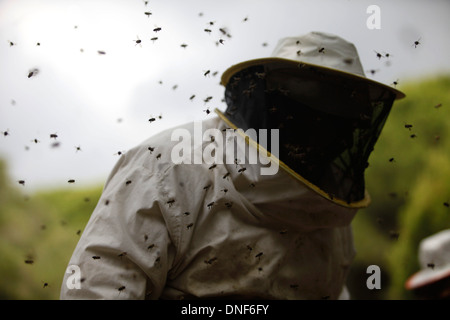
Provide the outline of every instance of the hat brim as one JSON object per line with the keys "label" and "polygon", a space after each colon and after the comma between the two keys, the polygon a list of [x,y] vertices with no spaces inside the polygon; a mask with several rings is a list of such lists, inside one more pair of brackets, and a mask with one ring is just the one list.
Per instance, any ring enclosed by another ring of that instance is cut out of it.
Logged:
{"label": "hat brim", "polygon": [[313,68],[330,77],[335,77],[337,82],[343,77],[368,83],[368,84],[381,87],[391,92],[395,95],[395,100],[404,98],[406,95],[402,92],[392,87],[356,74],[350,73],[335,69],[299,61],[275,57],[271,57],[267,58],[255,59],[242,62],[234,65],[225,70],[221,78],[221,85],[226,86],[233,75],[238,72],[247,68],[258,65],[280,65],[280,67],[290,67],[298,69],[300,73],[303,68]]}
{"label": "hat brim", "polygon": [[437,270],[429,269],[422,270],[417,272],[407,279],[405,283],[405,288],[409,290],[413,290],[429,285],[445,278],[450,277],[450,265],[449,267],[443,268]]}

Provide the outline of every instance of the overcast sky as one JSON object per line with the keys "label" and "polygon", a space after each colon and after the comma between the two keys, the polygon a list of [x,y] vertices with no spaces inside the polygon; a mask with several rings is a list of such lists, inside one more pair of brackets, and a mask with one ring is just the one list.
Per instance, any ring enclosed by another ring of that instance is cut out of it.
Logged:
{"label": "overcast sky", "polygon": [[[283,37],[301,35],[314,30],[335,33],[356,45],[367,76],[390,86],[396,80],[400,91],[405,81],[450,71],[449,53],[450,1],[385,1],[335,0],[331,1],[257,0],[230,0],[226,1],[204,0],[0,0],[0,140],[0,157],[7,160],[12,181],[25,180],[25,190],[66,185],[68,179],[76,179],[75,187],[103,183],[118,158],[118,151],[126,151],[159,131],[180,124],[213,116],[204,112],[207,108],[224,110],[223,89],[219,84],[221,74],[228,67],[244,60],[270,56],[278,40]],[[367,22],[371,14],[366,11],[371,4],[380,7],[380,29],[368,29]],[[378,59],[375,53],[390,54],[389,58]],[[203,102],[208,95],[213,97],[208,103]],[[149,117],[157,117],[156,121],[149,123]],[[50,138],[50,134],[58,134],[56,139]],[[219,30],[226,30],[227,36]]]}

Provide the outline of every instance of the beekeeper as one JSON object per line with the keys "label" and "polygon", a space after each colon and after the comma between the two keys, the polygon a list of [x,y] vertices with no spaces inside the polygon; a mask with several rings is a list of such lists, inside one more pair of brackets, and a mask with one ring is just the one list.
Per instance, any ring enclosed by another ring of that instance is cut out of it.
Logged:
{"label": "beekeeper", "polygon": [[355,252],[350,224],[357,210],[368,205],[370,201],[364,185],[364,172],[369,157],[394,101],[405,96],[395,89],[366,78],[354,45],[335,35],[313,32],[302,36],[280,39],[272,57],[243,62],[230,67],[222,76],[227,106],[226,110],[200,123],[195,122],[164,131],[123,154],[109,176],[98,204],[87,225],[72,256],[62,284],[61,299],[188,299],[192,298],[257,299],[328,299],[349,298],[344,284]]}
{"label": "beekeeper", "polygon": [[440,231],[425,238],[419,243],[418,259],[420,265],[420,269],[409,277],[405,283],[405,288],[413,293],[416,298],[427,300],[450,300],[450,229],[446,229]]}

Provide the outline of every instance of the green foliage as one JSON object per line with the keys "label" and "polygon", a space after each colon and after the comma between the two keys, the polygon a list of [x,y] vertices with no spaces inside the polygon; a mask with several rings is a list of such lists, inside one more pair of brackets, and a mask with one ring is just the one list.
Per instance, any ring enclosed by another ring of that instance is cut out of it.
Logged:
{"label": "green foliage", "polygon": [[[0,197],[1,201],[0,212],[0,270],[0,299],[58,299],[63,277],[70,258],[78,241],[79,236],[96,204],[102,189],[98,187],[84,190],[64,190],[40,192],[30,197],[24,195],[22,190],[13,188],[5,175],[4,164],[0,161]],[[33,263],[24,263],[30,259]]]}
{"label": "green foliage", "polygon": [[[450,77],[444,76],[410,83],[400,88],[408,96],[404,99],[396,102],[370,159],[370,166],[366,172],[366,185],[372,198],[372,204],[367,208],[360,211],[354,221],[355,245],[358,252],[354,268],[358,270],[371,264],[377,264],[386,274],[387,281],[378,296],[384,299],[406,299],[413,298],[412,294],[404,289],[404,283],[407,277],[418,270],[418,244],[423,238],[443,229],[450,227],[450,209],[443,204],[450,199],[450,122]],[[366,275],[356,271],[351,274],[351,283],[365,283]],[[374,293],[369,293],[367,288],[363,289],[353,286],[359,297],[369,298]]]}

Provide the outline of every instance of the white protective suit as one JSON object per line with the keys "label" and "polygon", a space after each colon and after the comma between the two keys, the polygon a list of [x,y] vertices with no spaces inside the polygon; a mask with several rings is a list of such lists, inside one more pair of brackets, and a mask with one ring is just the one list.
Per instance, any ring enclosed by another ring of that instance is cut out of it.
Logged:
{"label": "white protective suit", "polygon": [[[172,128],[154,136],[122,155],[106,182],[103,193],[82,235],[69,263],[80,270],[80,290],[69,285],[71,273],[66,273],[62,284],[61,299],[169,299],[214,298],[235,299],[337,299],[345,289],[346,276],[355,253],[350,224],[358,209],[338,205],[314,192],[281,168],[276,175],[260,175],[259,165],[245,165],[246,170],[239,172],[242,167],[235,164],[219,164],[213,168],[208,164],[176,164],[171,161],[171,150],[179,141],[171,141]],[[227,126],[220,118],[214,117],[202,122],[203,131],[213,127],[223,131]],[[194,135],[192,123],[181,126]],[[203,147],[212,142],[204,140]],[[199,149],[192,152],[203,152]]]}

